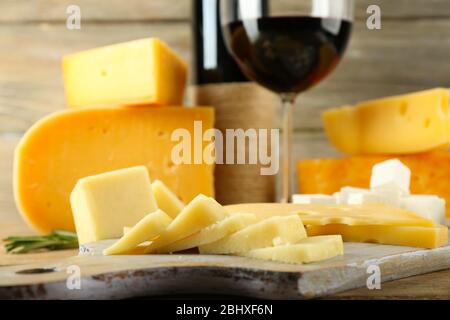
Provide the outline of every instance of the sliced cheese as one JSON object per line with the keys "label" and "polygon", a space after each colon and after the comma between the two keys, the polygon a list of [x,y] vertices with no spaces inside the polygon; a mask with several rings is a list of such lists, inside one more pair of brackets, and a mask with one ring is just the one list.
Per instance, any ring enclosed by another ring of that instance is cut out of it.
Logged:
{"label": "sliced cheese", "polygon": [[232,254],[250,251],[254,249],[280,245],[287,244],[294,244],[306,237],[306,233],[301,219],[296,215],[269,218],[249,226],[239,231],[221,239],[215,242],[199,246],[199,250],[201,254]]}
{"label": "sliced cheese", "polygon": [[388,225],[411,226],[433,226],[434,224],[432,220],[425,219],[414,213],[400,208],[382,204],[374,203],[358,205],[334,205],[302,204],[261,203],[257,204],[241,204],[224,206],[230,214],[239,213],[252,213],[260,217],[265,218],[275,216],[297,214],[302,220],[305,225],[320,225],[335,224],[358,225]]}
{"label": "sliced cheese", "polygon": [[199,232],[193,235],[173,243],[172,244],[157,250],[160,253],[166,253],[182,251],[217,241],[226,236],[242,229],[258,221],[257,217],[252,214],[237,214],[226,218],[210,226],[203,229]]}
{"label": "sliced cheese", "polygon": [[[331,159],[325,159],[303,160],[298,162],[297,170],[298,174],[298,185],[302,193],[315,194],[327,194],[331,195],[346,186],[351,186],[363,188],[368,188],[370,184],[371,173],[373,166],[391,158],[388,156],[358,156],[354,157],[350,157]],[[431,153],[396,157],[411,170],[411,182],[410,189],[412,194],[436,195],[446,200],[446,215],[450,217],[450,179],[450,153],[446,152],[437,152]]]}
{"label": "sliced cheese", "polygon": [[353,107],[336,108],[325,111],[322,116],[325,130],[329,139],[339,151],[349,154],[407,154],[423,152],[447,146],[450,142],[450,111],[449,106],[450,94],[448,89],[433,89],[430,90],[365,102],[360,103]]}
{"label": "sliced cheese", "polygon": [[67,104],[72,108],[85,107],[104,107],[124,105],[181,105],[187,78],[187,65],[179,56],[160,40],[155,38],[149,38],[122,43],[94,49],[68,55],[63,58],[63,75]]}
{"label": "sliced cheese", "polygon": [[332,235],[330,236],[325,236],[309,237],[302,240],[295,244],[264,248],[252,250],[248,252],[239,255],[259,259],[298,264],[306,263],[317,262],[332,258],[344,254],[344,248],[342,238],[340,235]]}
{"label": "sliced cheese", "polygon": [[146,241],[152,240],[161,234],[169,225],[172,221],[171,217],[161,210],[156,211],[147,215],[142,219],[133,227],[126,232],[118,241],[108,248],[103,251],[103,255],[110,255],[125,254],[134,249],[142,243]]}
{"label": "sliced cheese", "polygon": [[152,190],[158,206],[161,209],[174,219],[181,211],[184,207],[184,203],[160,180],[157,180],[152,183]]}
{"label": "sliced cheese", "polygon": [[227,213],[223,207],[212,198],[203,195],[199,195],[191,201],[173,221],[163,233],[146,248],[146,253],[151,253],[158,249],[194,234],[198,232],[202,229],[215,223],[223,219],[227,216]]}
{"label": "sliced cheese", "polygon": [[151,184],[147,169],[144,165],[136,167],[119,170],[88,177],[79,180],[70,196],[70,201],[75,222],[78,239],[80,244],[106,239],[120,238],[124,226],[135,224],[146,215],[157,210],[157,206],[151,188]]}
{"label": "sliced cheese", "polygon": [[37,122],[24,136],[15,151],[14,170],[14,192],[16,203],[23,216],[33,228],[42,233],[47,233],[55,229],[74,230],[75,228],[69,202],[69,195],[79,179],[104,172],[140,165],[146,166],[152,178],[162,180],[183,202],[187,203],[200,193],[210,196],[214,196],[213,165],[205,164],[174,164],[171,159],[173,148],[181,142],[171,140],[172,133],[178,129],[185,129],[194,137],[194,121],[201,121],[202,128],[196,132],[202,133],[213,126],[214,117],[212,108],[165,108],[123,108],[70,110],[53,114]]}
{"label": "sliced cheese", "polygon": [[435,227],[397,226],[359,226],[337,225],[327,225],[325,226],[307,226],[307,230],[308,236],[331,235],[342,235],[345,242],[364,242],[404,246],[427,248],[436,248],[446,245],[448,241],[448,227],[439,225]]}

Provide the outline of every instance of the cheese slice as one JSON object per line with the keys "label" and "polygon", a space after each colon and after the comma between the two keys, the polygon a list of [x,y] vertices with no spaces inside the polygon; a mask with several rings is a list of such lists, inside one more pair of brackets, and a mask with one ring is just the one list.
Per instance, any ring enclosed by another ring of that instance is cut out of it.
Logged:
{"label": "cheese slice", "polygon": [[[374,165],[392,158],[388,156],[356,156],[350,157],[331,159],[325,159],[303,160],[298,162],[297,166],[299,190],[303,193],[314,194],[326,194],[330,195],[338,191],[345,186],[351,186],[363,188],[368,188],[370,184],[371,172]],[[450,179],[450,153],[446,152],[437,152],[432,153],[402,156],[396,157],[411,170],[411,180],[410,189],[412,194],[436,195],[446,200],[446,215],[450,217]]]}
{"label": "cheese slice", "polygon": [[155,38],[149,38],[132,41],[89,50],[65,56],[63,60],[63,75],[67,104],[72,108],[85,107],[104,107],[124,105],[181,105],[187,78],[187,65],[179,56],[160,40]]}
{"label": "cheese slice", "polygon": [[165,247],[158,249],[158,253],[166,253],[182,251],[217,241],[226,236],[242,229],[258,221],[257,217],[252,214],[237,214],[226,218],[210,226],[205,228],[193,235],[173,243]]}
{"label": "cheese slice", "polygon": [[374,203],[358,205],[331,205],[309,204],[293,204],[271,203],[261,203],[257,204],[241,204],[224,206],[230,214],[239,213],[251,213],[263,218],[275,216],[297,214],[302,220],[305,225],[320,225],[335,224],[358,225],[387,225],[410,226],[434,226],[434,221],[425,219],[414,213],[403,209],[383,204]]}
{"label": "cheese slice", "polygon": [[439,225],[434,227],[400,226],[359,226],[337,225],[327,225],[325,226],[307,226],[307,230],[308,236],[331,235],[342,235],[345,242],[364,242],[404,246],[427,248],[436,248],[446,245],[448,241],[448,227]]}
{"label": "cheese slice", "polygon": [[332,258],[344,254],[344,248],[342,238],[340,235],[332,235],[330,236],[325,236],[309,237],[302,240],[295,244],[264,248],[252,250],[248,252],[239,255],[259,259],[298,264],[306,263],[317,262]]}
{"label": "cheese slice", "polygon": [[341,152],[349,154],[408,154],[428,151],[448,146],[450,142],[450,110],[449,106],[450,94],[449,89],[433,89],[425,91],[359,103],[354,107],[348,107],[336,108],[325,111],[322,115],[325,131],[332,144]]}
{"label": "cheese slice", "polygon": [[280,245],[287,244],[294,244],[306,237],[305,229],[301,220],[297,215],[291,215],[289,216],[269,218],[249,226],[239,231],[221,239],[215,242],[199,246],[199,250],[201,254],[232,254],[250,251],[254,249]]}
{"label": "cheese slice", "polygon": [[168,227],[157,239],[147,246],[145,252],[147,253],[151,253],[160,248],[168,245],[198,232],[202,229],[223,219],[227,216],[227,213],[223,207],[217,202],[213,198],[202,195],[199,195],[191,201],[173,221]]}
{"label": "cheese slice", "polygon": [[197,128],[197,135],[214,126],[213,108],[165,108],[132,108],[88,109],[69,110],[51,115],[37,122],[24,136],[15,151],[14,170],[14,192],[16,203],[23,216],[33,228],[42,233],[48,233],[54,229],[75,230],[69,199],[70,194],[78,180],[84,177],[119,169],[141,165],[146,166],[151,177],[163,181],[183,202],[187,203],[200,193],[209,196],[214,196],[213,166],[205,163],[197,164],[174,164],[171,157],[172,151],[180,142],[171,140],[171,134],[178,129],[186,129],[194,140],[194,121],[201,121],[202,126]]}
{"label": "cheese slice", "polygon": [[151,189],[151,184],[147,169],[144,165],[136,167],[119,170],[88,177],[79,180],[70,196],[70,201],[75,221],[77,234],[79,243],[83,244],[100,240],[116,238],[120,238],[124,226],[135,224],[148,213],[153,212],[157,210],[156,202]]}
{"label": "cheese slice", "polygon": [[147,215],[142,219],[133,227],[124,234],[118,241],[108,248],[103,251],[103,255],[110,255],[125,254],[129,252],[145,241],[152,240],[161,234],[169,225],[172,221],[171,217],[161,210],[156,211]]}
{"label": "cheese slice", "polygon": [[153,194],[156,200],[158,207],[168,214],[170,217],[174,218],[181,212],[184,207],[184,203],[160,180],[157,180],[152,183]]}

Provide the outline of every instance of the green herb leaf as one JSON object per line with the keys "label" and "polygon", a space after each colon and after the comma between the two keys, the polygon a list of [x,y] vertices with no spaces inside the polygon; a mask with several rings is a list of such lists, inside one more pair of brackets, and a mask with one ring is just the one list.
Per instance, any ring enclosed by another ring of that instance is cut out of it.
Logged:
{"label": "green herb leaf", "polygon": [[54,230],[51,234],[44,236],[32,236],[18,237],[12,236],[3,240],[6,242],[4,246],[6,251],[9,253],[15,253],[20,254],[34,252],[44,250],[58,250],[71,249],[78,248],[78,239],[76,234],[72,232],[61,230]]}

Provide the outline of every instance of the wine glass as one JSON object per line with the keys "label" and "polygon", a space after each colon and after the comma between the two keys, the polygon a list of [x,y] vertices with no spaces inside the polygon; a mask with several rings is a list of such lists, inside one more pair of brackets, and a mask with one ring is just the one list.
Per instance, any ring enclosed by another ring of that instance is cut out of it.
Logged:
{"label": "wine glass", "polygon": [[293,124],[292,114],[297,95],[320,82],[337,66],[344,52],[351,34],[353,15],[353,0],[300,0],[287,2],[278,0],[221,0],[220,12],[222,29],[228,49],[237,62],[243,73],[250,79],[279,95],[281,99],[282,145],[280,156],[280,172],[278,176],[277,202],[289,202],[293,192],[292,128]]}

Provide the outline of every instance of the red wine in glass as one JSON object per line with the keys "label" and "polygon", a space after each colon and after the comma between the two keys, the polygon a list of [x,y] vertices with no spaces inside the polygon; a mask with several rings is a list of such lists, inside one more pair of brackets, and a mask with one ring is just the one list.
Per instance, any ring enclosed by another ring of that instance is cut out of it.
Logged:
{"label": "red wine in glass", "polygon": [[318,83],[330,73],[338,64],[345,50],[352,28],[352,22],[340,19],[312,17],[292,16],[294,17],[264,17],[256,19],[250,19],[235,21],[224,26],[224,34],[228,42],[231,51],[246,76],[272,91],[279,93],[299,93],[304,91]]}

